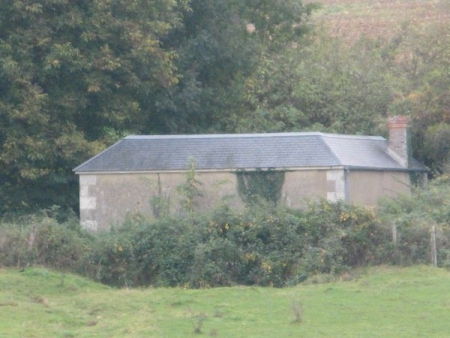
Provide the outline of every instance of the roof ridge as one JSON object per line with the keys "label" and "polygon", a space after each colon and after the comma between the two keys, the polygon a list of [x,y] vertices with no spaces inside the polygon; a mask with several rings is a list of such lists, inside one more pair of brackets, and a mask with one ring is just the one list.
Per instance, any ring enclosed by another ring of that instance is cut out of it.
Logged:
{"label": "roof ridge", "polygon": [[322,133],[316,132],[287,132],[285,133],[236,133],[214,134],[183,134],[161,135],[129,135],[124,138],[125,139],[139,140],[154,139],[172,139],[195,138],[240,138],[263,137],[283,137],[281,136],[289,137],[304,136],[319,135]]}
{"label": "roof ridge", "polygon": [[137,140],[160,139],[190,139],[197,138],[201,139],[206,138],[255,138],[285,137],[318,136],[325,137],[346,138],[369,139],[374,139],[385,140],[385,138],[378,136],[354,135],[338,134],[318,132],[286,132],[284,133],[246,133],[242,134],[238,133],[212,134],[184,134],[162,135],[129,135],[124,138],[124,140]]}
{"label": "roof ridge", "polygon": [[320,139],[321,141],[326,148],[329,152],[333,158],[339,165],[343,165],[342,161],[341,161],[328,144],[324,139],[324,136],[322,135],[321,134]]}
{"label": "roof ridge", "polygon": [[322,136],[325,137],[344,138],[360,139],[379,140],[386,140],[386,138],[382,137],[383,136],[368,135],[360,135],[342,134],[338,134],[322,133]]}

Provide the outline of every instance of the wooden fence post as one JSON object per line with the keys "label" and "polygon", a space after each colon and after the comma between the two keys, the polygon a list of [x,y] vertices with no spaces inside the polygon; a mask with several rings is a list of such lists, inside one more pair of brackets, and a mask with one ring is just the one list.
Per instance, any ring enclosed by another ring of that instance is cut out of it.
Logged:
{"label": "wooden fence post", "polygon": [[432,262],[433,266],[437,267],[437,256],[436,237],[436,227],[437,226],[433,225],[431,231],[431,250]]}
{"label": "wooden fence post", "polygon": [[392,232],[392,241],[394,245],[395,247],[397,243],[397,227],[395,222],[392,222],[391,226]]}

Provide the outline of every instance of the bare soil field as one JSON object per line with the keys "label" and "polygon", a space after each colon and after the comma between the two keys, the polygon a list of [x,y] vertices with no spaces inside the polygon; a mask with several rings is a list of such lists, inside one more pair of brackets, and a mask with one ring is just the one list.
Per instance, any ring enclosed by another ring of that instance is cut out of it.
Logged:
{"label": "bare soil field", "polygon": [[353,41],[362,36],[377,37],[388,37],[393,35],[400,30],[403,24],[408,23],[415,26],[422,27],[437,23],[450,24],[450,0],[320,0],[316,1],[308,0],[305,2],[314,2],[322,4],[322,8],[313,15],[313,20],[318,23],[322,22],[326,26],[330,29],[332,34],[340,37],[349,42]]}

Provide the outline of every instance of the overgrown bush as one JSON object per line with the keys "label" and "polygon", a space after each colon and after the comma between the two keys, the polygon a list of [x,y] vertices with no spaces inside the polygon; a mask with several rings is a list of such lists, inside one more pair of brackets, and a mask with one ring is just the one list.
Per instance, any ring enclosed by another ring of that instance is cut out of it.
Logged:
{"label": "overgrown bush", "polygon": [[27,241],[29,231],[24,230],[22,227],[17,225],[18,224],[2,222],[0,229],[0,266],[15,266],[20,267],[24,265],[29,264],[31,254],[28,249],[28,239]]}
{"label": "overgrown bush", "polygon": [[[22,267],[39,264],[80,273],[107,284],[117,286],[177,286],[194,288],[237,285],[285,286],[298,284],[308,278],[330,277],[345,274],[352,268],[374,264],[392,264],[405,265],[431,262],[430,230],[434,226],[436,230],[437,256],[439,266],[450,267],[450,233],[448,204],[450,206],[450,177],[443,176],[430,184],[428,188],[413,192],[413,195],[385,201],[376,208],[370,208],[324,201],[313,203],[301,210],[288,209],[267,204],[255,205],[239,211],[224,206],[205,214],[190,213],[182,217],[163,217],[151,220],[139,215],[130,215],[122,226],[108,232],[92,235],[81,229],[76,218],[67,218],[60,223],[48,212],[0,224],[0,265]],[[397,232],[396,241],[393,240],[393,224]]]}
{"label": "overgrown bush", "polygon": [[[149,221],[142,217],[130,218],[124,227],[108,235],[127,242],[127,249],[108,257],[110,246],[98,247],[96,260],[103,271],[99,279],[110,284],[123,285],[124,278],[128,280],[127,284],[143,285],[198,287],[225,286],[236,284],[282,286],[295,284],[315,275],[339,275],[355,267],[373,264],[396,264],[403,265],[430,262],[430,224],[437,224],[438,256],[440,265],[450,265],[449,228],[444,221],[448,219],[448,212],[444,206],[447,202],[449,185],[445,177],[423,190],[415,192],[413,197],[407,196],[381,204],[377,209],[324,201],[311,204],[303,210],[295,210],[256,205],[241,211],[232,210],[224,206],[208,214],[192,214],[187,218],[164,218],[154,221]],[[392,238],[392,223],[396,223],[397,239],[395,244]],[[125,278],[110,272],[118,270]],[[437,206],[429,205],[430,201]]]}
{"label": "overgrown bush", "polygon": [[84,266],[84,259],[93,246],[93,243],[96,239],[88,233],[82,230],[76,217],[72,216],[65,218],[65,222],[60,223],[51,208],[50,210],[45,210],[37,214],[24,216],[2,221],[0,225],[0,265],[7,266],[15,266],[19,268],[23,268],[32,265],[43,265],[64,270],[70,270],[78,272],[83,272]]}
{"label": "overgrown bush", "polygon": [[98,267],[91,269],[90,275],[108,284],[122,285],[188,286],[193,287],[226,286],[238,284],[282,286],[299,282],[311,275],[324,273],[339,274],[352,267],[370,263],[374,260],[378,240],[375,215],[373,210],[336,203],[321,202],[303,211],[280,208],[255,206],[241,211],[232,210],[225,206],[207,214],[178,218],[168,217],[150,221],[142,217],[129,217],[123,227],[101,235],[101,240],[91,252],[88,265]]}
{"label": "overgrown bush", "polygon": [[[448,265],[450,225],[450,176],[443,175],[433,180],[426,189],[418,189],[410,195],[402,196],[396,199],[388,199],[381,202],[379,206],[378,217],[380,221],[380,228],[384,228],[384,232],[388,234],[388,238],[382,239],[379,256],[381,262],[405,265],[431,262],[431,231],[434,226],[436,230],[436,237],[438,265],[443,266]],[[391,228],[394,224],[397,229],[397,242],[393,245]]]}

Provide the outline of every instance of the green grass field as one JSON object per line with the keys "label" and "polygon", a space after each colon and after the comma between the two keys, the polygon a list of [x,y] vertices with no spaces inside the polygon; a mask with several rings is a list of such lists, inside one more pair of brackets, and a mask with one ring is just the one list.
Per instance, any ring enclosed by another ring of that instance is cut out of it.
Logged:
{"label": "green grass field", "polygon": [[320,284],[303,284],[296,287],[283,289],[252,287],[239,287],[198,290],[168,289],[112,289],[73,275],[67,275],[42,269],[28,269],[24,272],[8,269],[0,270],[0,337],[229,337],[448,337],[450,333],[450,271],[420,266],[408,268],[392,268],[382,267],[369,269],[354,280]]}

